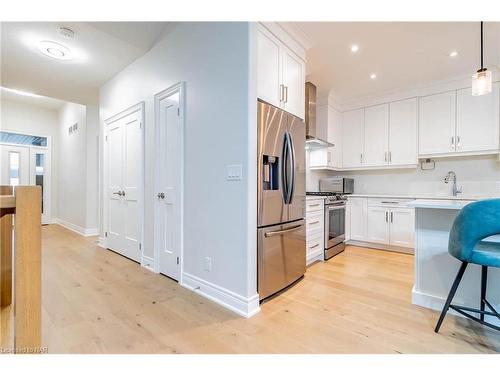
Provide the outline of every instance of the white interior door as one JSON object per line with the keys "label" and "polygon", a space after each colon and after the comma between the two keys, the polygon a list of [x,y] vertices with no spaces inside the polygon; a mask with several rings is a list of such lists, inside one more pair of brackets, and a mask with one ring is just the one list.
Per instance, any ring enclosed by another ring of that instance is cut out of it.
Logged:
{"label": "white interior door", "polygon": [[142,186],[142,110],[137,110],[107,123],[107,190],[106,194],[107,204],[107,247],[133,260],[140,262],[141,258],[140,244],[142,223],[142,200],[141,196]]}
{"label": "white interior door", "polygon": [[30,185],[30,150],[28,146],[0,145],[1,154],[1,185],[15,186],[22,185]]}
{"label": "white interior door", "polygon": [[180,105],[179,101],[181,97],[179,90],[173,90],[169,93],[159,94],[156,107],[157,113],[156,133],[157,137],[157,175],[155,241],[157,249],[156,253],[159,258],[159,272],[176,280],[180,279],[180,263],[182,239],[182,215],[181,211],[182,165],[182,145],[183,141]]}

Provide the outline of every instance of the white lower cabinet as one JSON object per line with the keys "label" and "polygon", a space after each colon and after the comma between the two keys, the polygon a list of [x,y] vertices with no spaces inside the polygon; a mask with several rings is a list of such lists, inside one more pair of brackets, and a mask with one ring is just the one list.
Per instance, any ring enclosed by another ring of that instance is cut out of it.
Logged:
{"label": "white lower cabinet", "polygon": [[388,247],[401,248],[414,248],[414,209],[406,206],[407,200],[399,199],[377,199],[357,197],[349,197],[349,215],[346,215],[346,224],[349,228],[345,231],[349,233],[348,240],[384,245]]}
{"label": "white lower cabinet", "polygon": [[324,199],[307,199],[306,202],[306,264],[308,265],[318,260],[322,260],[324,256]]}
{"label": "white lower cabinet", "polygon": [[363,241],[366,239],[367,217],[367,198],[349,198],[350,206],[350,239],[355,240]]}
{"label": "white lower cabinet", "polygon": [[367,212],[367,232],[366,241],[376,243],[389,244],[390,240],[390,232],[388,222],[388,218],[389,214],[387,209],[383,207],[368,207]]}

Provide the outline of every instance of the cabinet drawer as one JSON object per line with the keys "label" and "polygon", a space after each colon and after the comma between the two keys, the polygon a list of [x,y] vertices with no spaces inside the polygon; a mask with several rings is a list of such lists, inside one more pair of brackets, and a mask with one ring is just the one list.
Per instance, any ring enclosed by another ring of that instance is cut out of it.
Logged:
{"label": "cabinet drawer", "polygon": [[409,202],[413,200],[412,199],[390,198],[368,198],[368,206],[385,207],[406,207]]}
{"label": "cabinet drawer", "polygon": [[317,199],[311,200],[313,199],[306,199],[306,212],[322,211],[324,208],[324,200],[322,199]]}
{"label": "cabinet drawer", "polygon": [[306,230],[308,234],[316,233],[321,234],[323,233],[324,227],[324,218],[322,214],[319,215],[309,216],[306,217]]}
{"label": "cabinet drawer", "polygon": [[311,236],[307,235],[306,248],[306,254],[313,253],[311,252],[323,251],[324,249],[324,240],[322,235],[313,235]]}

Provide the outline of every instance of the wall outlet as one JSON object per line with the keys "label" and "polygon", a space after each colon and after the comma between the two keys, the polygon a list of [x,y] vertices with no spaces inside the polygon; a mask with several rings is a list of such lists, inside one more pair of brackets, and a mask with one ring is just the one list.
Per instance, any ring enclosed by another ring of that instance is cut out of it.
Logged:
{"label": "wall outlet", "polygon": [[204,267],[205,271],[210,272],[212,269],[212,261],[210,257],[205,257],[205,262]]}
{"label": "wall outlet", "polygon": [[231,181],[237,181],[242,180],[242,167],[241,163],[236,165],[228,165],[226,168],[226,180]]}

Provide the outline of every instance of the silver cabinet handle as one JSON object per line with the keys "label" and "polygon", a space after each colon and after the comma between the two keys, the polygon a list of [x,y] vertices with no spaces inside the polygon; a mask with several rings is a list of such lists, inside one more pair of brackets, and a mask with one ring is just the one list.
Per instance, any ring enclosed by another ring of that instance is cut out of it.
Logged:
{"label": "silver cabinet handle", "polygon": [[288,101],[288,86],[284,86],[284,102],[287,103]]}
{"label": "silver cabinet handle", "polygon": [[309,249],[313,249],[320,246],[318,245],[320,244],[316,244],[314,245],[309,247]]}
{"label": "silver cabinet handle", "polygon": [[387,162],[388,162],[388,156],[386,151],[384,154],[384,161]]}
{"label": "silver cabinet handle", "polygon": [[391,210],[390,217],[390,222],[393,223],[393,213]]}
{"label": "silver cabinet handle", "polygon": [[455,139],[453,135],[451,138],[451,148],[454,148],[455,144],[454,146],[454,139]]}
{"label": "silver cabinet handle", "polygon": [[363,163],[363,155],[361,152],[360,157],[360,163]]}
{"label": "silver cabinet handle", "polygon": [[380,203],[385,204],[399,204],[399,202],[391,201],[383,201]]}
{"label": "silver cabinet handle", "polygon": [[461,146],[460,136],[457,136],[457,147],[460,148]]}
{"label": "silver cabinet handle", "polygon": [[268,237],[279,235],[291,232],[296,230],[302,227],[304,225],[298,225],[293,227],[278,231],[275,231],[267,232],[263,235],[267,238]]}
{"label": "silver cabinet handle", "polygon": [[319,221],[317,220],[315,221],[310,223],[310,225],[319,224]]}
{"label": "silver cabinet handle", "polygon": [[392,153],[393,152],[389,151],[389,163],[392,163]]}
{"label": "silver cabinet handle", "polygon": [[280,102],[284,102],[284,85],[282,84],[280,84]]}
{"label": "silver cabinet handle", "polygon": [[320,206],[320,204],[310,204],[309,207],[313,207]]}
{"label": "silver cabinet handle", "polygon": [[388,213],[386,210],[385,215],[385,221],[388,222]]}

